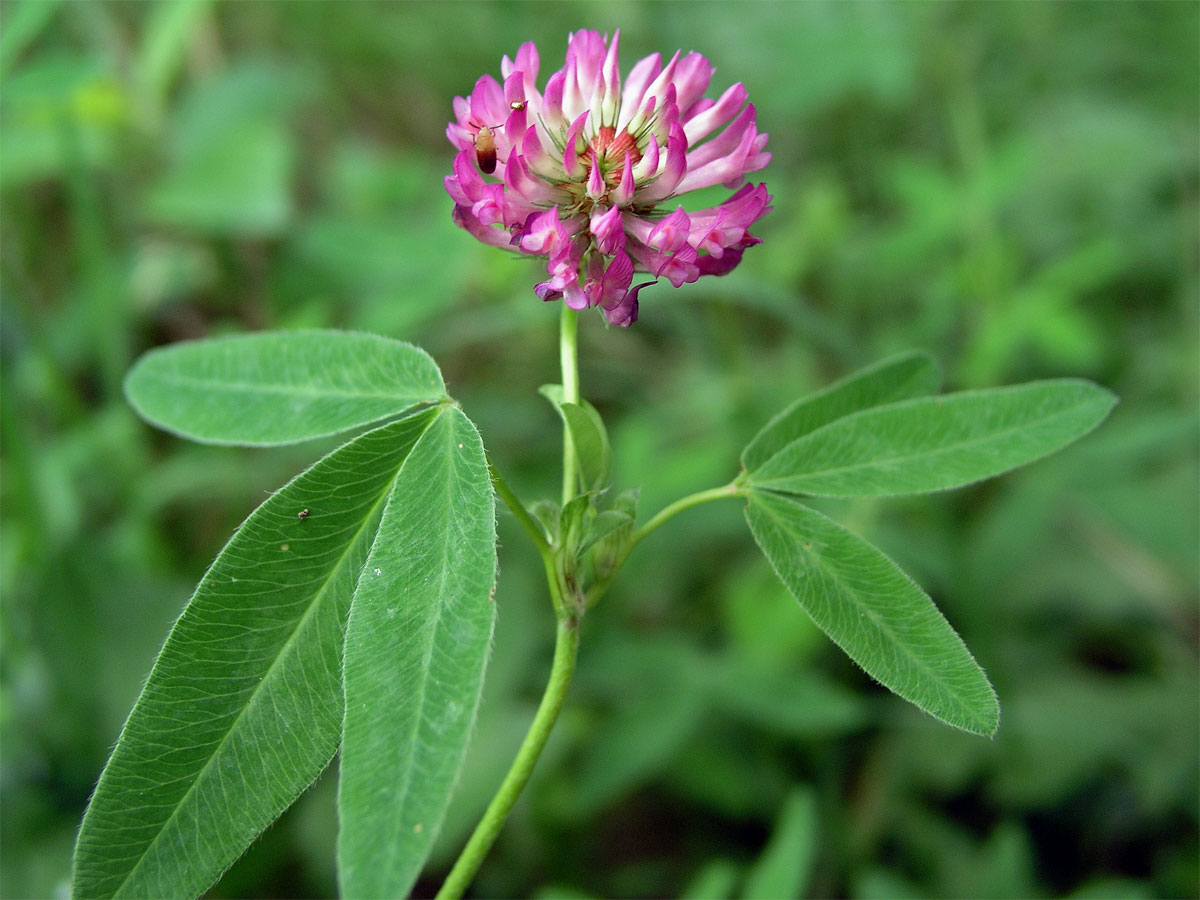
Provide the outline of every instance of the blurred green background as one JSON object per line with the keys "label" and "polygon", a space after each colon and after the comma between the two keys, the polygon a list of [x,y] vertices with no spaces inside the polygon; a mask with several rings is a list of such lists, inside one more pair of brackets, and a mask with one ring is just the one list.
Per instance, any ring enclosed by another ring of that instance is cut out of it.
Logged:
{"label": "blurred green background", "polygon": [[[1197,345],[1198,9],[1197,3],[208,3],[0,3],[0,271],[3,377],[0,892],[11,898],[63,894],[75,830],[94,782],[170,624],[230,532],[266,494],[330,445],[251,451],[194,446],[141,425],[121,398],[120,378],[140,351],[181,338],[268,328],[338,327],[370,330],[419,343],[433,353],[500,466],[526,500],[557,491],[558,422],[535,388],[556,379],[556,307],[535,300],[538,265],[485,248],[454,228],[441,182],[453,154],[443,135],[452,99],[527,39],[539,43],[545,76],[561,64],[568,30],[621,28],[624,68],[651,51],[700,50],[719,66],[713,90],[744,80],[775,158],[764,174],[776,208],[755,230],[765,239],[730,277],[643,293],[642,320],[625,332],[587,315],[581,327],[582,383],[613,431],[619,486],[643,485],[643,517],[681,494],[727,482],[748,437],[789,400],[899,349],[926,348],[942,361],[952,389],[1064,375],[1088,376],[1121,394],[1122,403],[1102,429],[1058,456],[972,490],[914,499],[829,505],[843,523],[881,545],[928,589],[993,678],[1004,712],[995,741],[955,734],[873,685],[806,621],[760,557],[733,502],[691,510],[642,544],[608,598],[585,620],[579,676],[546,757],[474,887],[479,896],[743,896],[768,892],[841,897],[1197,897],[1198,885]],[[509,517],[501,517],[500,626],[469,765],[420,894],[432,894],[511,757],[547,674],[553,626],[536,559]],[[335,779],[328,773],[215,887],[213,897],[320,897],[334,894]]]}

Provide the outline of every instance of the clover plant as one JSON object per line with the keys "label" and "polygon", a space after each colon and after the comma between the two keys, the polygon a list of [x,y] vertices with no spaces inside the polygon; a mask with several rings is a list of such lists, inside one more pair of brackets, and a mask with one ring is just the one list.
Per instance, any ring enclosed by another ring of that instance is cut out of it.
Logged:
{"label": "clover plant", "polygon": [[[435,361],[420,348],[387,337],[334,331],[253,334],[180,344],[148,352],[126,378],[127,398],[146,420],[190,440],[267,447],[345,433],[353,436],[275,492],[238,528],[202,579],[170,634],[107,764],[83,821],[76,851],[73,890],[80,897],[180,897],[201,895],[339,754],[338,879],[346,897],[401,897],[413,887],[439,829],[472,734],[498,609],[495,497],[516,518],[543,561],[557,641],[545,694],[515,760],[438,896],[464,894],[524,786],[566,700],[586,615],[618,576],[624,560],[664,522],[698,504],[726,500],[742,505],[751,535],[805,613],[872,678],[949,726],[987,737],[999,727],[999,704],[985,673],[926,593],[881,551],[812,507],[807,498],[888,496],[948,490],[997,475],[1052,453],[1096,427],[1116,400],[1100,386],[1071,379],[941,395],[934,361],[919,352],[888,359],[791,404],[750,439],[728,483],[687,495],[642,521],[635,488],[612,484],[612,451],[602,418],[584,397],[576,371],[579,314],[597,307],[609,325],[632,326],[645,289],[662,278],[675,287],[731,271],[758,240],[747,230],[771,209],[766,186],[745,180],[771,158],[742,84],[706,98],[714,67],[698,53],[646,57],[621,81],[617,38],[583,30],[570,36],[565,65],[538,88],[539,54],[530,43],[502,62],[503,84],[486,75],[455,106],[447,136],[458,151],[446,181],[456,223],[477,239],[511,253],[545,258],[547,277],[533,288],[541,301],[561,301],[561,383],[542,388],[563,423],[562,496],[531,503],[515,495],[471,420],[447,391]],[[731,194],[715,207],[685,212],[677,197],[722,184]]]}

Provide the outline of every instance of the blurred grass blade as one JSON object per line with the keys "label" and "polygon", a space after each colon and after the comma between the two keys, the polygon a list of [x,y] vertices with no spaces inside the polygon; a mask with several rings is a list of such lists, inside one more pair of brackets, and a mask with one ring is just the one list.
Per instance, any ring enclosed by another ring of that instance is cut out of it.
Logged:
{"label": "blurred grass blade", "polygon": [[414,449],[396,480],[351,607],[345,645],[345,720],[339,798],[341,829],[337,851],[342,895],[355,898],[406,897],[433,845],[464,758],[479,702],[496,612],[490,597],[496,575],[495,503],[481,442],[473,424],[457,409],[444,409]]}
{"label": "blurred grass blade", "polygon": [[728,859],[719,858],[707,862],[696,874],[680,894],[681,900],[724,900],[732,895],[740,873],[737,865]]}
{"label": "blurred grass blade", "polygon": [[816,624],[870,675],[892,691],[950,725],[975,734],[992,735],[998,725],[999,707],[989,682],[961,640],[929,598],[916,584],[879,550],[788,495],[750,491],[746,514],[752,533],[778,575]]}
{"label": "blurred grass blade", "polygon": [[909,400],[871,409],[838,420],[789,444],[749,477],[751,486],[792,493],[826,496],[864,496],[921,493],[958,487],[1008,471],[1054,452],[1095,428],[1108,414],[1117,399],[1109,391],[1083,380],[1067,379]]}
{"label": "blurred grass blade", "polygon": [[390,418],[420,403],[435,403],[445,398],[445,388],[437,365],[423,350],[406,343],[368,334],[332,331],[299,331],[252,334],[175,344],[146,353],[126,376],[126,395],[139,414],[152,423],[187,438],[208,443],[250,445],[286,444],[334,434]]}
{"label": "blurred grass blade", "polygon": [[133,79],[143,98],[157,116],[174,76],[184,63],[188,41],[194,39],[198,25],[212,5],[212,0],[174,0],[174,2],[157,4],[149,12],[133,67]]}
{"label": "blurred grass blade", "polygon": [[921,352],[911,352],[896,356],[861,370],[818,392],[798,400],[771,420],[742,452],[742,463],[748,471],[754,471],[790,443],[826,424],[861,410],[901,400],[935,393],[940,385],[940,375],[936,364],[930,356]]}
{"label": "blurred grass blade", "polygon": [[6,5],[4,13],[4,27],[0,32],[0,78],[9,74],[16,60],[27,47],[35,41],[49,23],[59,5],[59,0],[24,0],[18,4],[10,3]]}
{"label": "blurred grass blade", "polygon": [[430,410],[376,429],[334,451],[275,493],[244,522],[209,569],[167,641],[103,773],[83,821],[75,856],[73,891],[77,897],[179,897],[201,895],[322,770],[335,752],[342,722],[341,660],[343,631],[351,595],[369,549],[384,501],[400,467],[437,415]]}
{"label": "blurred grass blade", "polygon": [[742,895],[745,900],[794,900],[804,895],[804,889],[811,877],[816,848],[818,822],[815,796],[810,788],[798,788],[789,796],[777,821],[768,845],[750,870]]}

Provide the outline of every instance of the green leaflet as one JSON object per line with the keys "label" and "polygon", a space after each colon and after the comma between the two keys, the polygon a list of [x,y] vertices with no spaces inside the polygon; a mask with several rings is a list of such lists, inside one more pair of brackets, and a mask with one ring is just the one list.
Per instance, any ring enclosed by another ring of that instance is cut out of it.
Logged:
{"label": "green leaflet", "polygon": [[433,844],[464,758],[479,701],[495,616],[491,594],[496,572],[494,499],[481,441],[471,422],[456,409],[445,409],[421,439],[399,473],[353,601],[345,641],[345,718],[339,794],[340,828],[338,854],[342,895],[355,898],[402,897],[410,891]]}
{"label": "green leaflet", "polygon": [[1117,399],[1109,392],[1084,380],[1063,379],[1003,388],[913,399],[869,409],[841,418],[790,443],[749,475],[749,486],[793,493],[829,496],[891,495],[935,491],[962,486],[1013,469],[1054,452],[1096,427],[1107,415]]}
{"label": "green leaflet", "polygon": [[287,444],[338,433],[393,417],[418,404],[439,402],[445,398],[444,384],[434,361],[422,350],[409,344],[369,334],[331,331],[300,331],[252,334],[175,344],[146,353],[128,374],[125,384],[126,396],[141,416],[160,427],[196,441],[220,444],[261,445]]}
{"label": "green leaflet", "polygon": [[773,568],[815,623],[869,674],[890,690],[950,725],[975,734],[992,735],[998,725],[999,707],[986,676],[930,598],[881,551],[789,496],[751,490],[746,512],[751,531]]}
{"label": "green leaflet", "polygon": [[940,376],[935,361],[921,351],[902,354],[863,369],[816,393],[800,399],[771,420],[743,451],[742,461],[745,468],[752,472],[789,444],[824,425],[861,410],[913,397],[936,393],[940,384]]}
{"label": "green leaflet", "polygon": [[343,630],[352,592],[373,539],[383,503],[399,468],[439,414],[429,411],[379,427],[334,451],[275,493],[248,517],[211,566],[171,633],[109,759],[83,821],[75,854],[73,892],[78,897],[177,897],[201,895],[322,770],[336,750],[342,719],[341,663]]}

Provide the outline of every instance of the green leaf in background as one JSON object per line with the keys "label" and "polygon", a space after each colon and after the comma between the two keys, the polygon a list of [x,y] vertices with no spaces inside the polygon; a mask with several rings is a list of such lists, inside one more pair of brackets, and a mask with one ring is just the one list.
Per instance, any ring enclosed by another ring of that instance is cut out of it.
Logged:
{"label": "green leaf in background", "polygon": [[[290,118],[306,87],[307,74],[261,61],[239,61],[211,72],[208,78],[186,80],[165,128],[164,150],[170,166],[157,174],[147,189],[139,215],[150,222],[176,230],[242,239],[282,236],[296,214],[293,185],[299,155]],[[145,47],[135,64],[134,76],[148,103],[154,103],[152,91],[166,89],[166,83],[155,84],[155,79],[170,78],[173,24],[156,16],[154,42]],[[185,18],[204,14],[200,9],[190,10],[177,3],[160,16]]]}
{"label": "green leaf in background", "polygon": [[539,390],[556,408],[570,432],[579,469],[583,491],[600,490],[607,486],[612,464],[612,455],[606,429],[599,414],[591,404],[584,399],[578,403],[564,402],[561,385],[543,385]]}
{"label": "green leaf in background", "polygon": [[172,80],[186,59],[187,42],[195,33],[198,25],[212,7],[212,0],[180,0],[174,3],[157,5],[150,11],[144,32],[133,66],[132,78],[144,101],[158,114],[165,99]]}
{"label": "green leaf in background", "polygon": [[990,735],[997,729],[999,713],[997,699],[983,671],[929,597],[881,551],[789,496],[751,490],[746,512],[751,531],[773,568],[815,623],[870,675],[892,691],[950,725],[975,734]]}
{"label": "green leaf in background", "polygon": [[746,900],[790,900],[804,896],[804,889],[810,878],[815,855],[818,823],[815,795],[810,788],[798,788],[789,796],[777,821],[768,845],[750,870],[741,896]]}
{"label": "green leaf in background", "polygon": [[422,403],[435,403],[445,399],[445,388],[437,366],[425,351],[406,343],[373,335],[332,331],[264,332],[169,345],[146,353],[128,374],[125,384],[126,396],[141,416],[157,426],[193,440],[218,444],[263,445],[285,444],[333,434],[380,421]]}
{"label": "green leaf in background", "polygon": [[38,36],[46,27],[52,18],[59,4],[53,0],[27,0],[18,4],[10,4],[5,15],[6,20],[4,32],[0,36],[0,77],[7,75],[20,55]]}
{"label": "green leaf in background", "polygon": [[83,821],[75,856],[73,891],[77,897],[182,897],[202,894],[245,849],[319,774],[336,751],[343,715],[341,680],[342,638],[351,595],[369,550],[384,499],[400,467],[436,415],[424,412],[371,431],[325,457],[265,501],[237,531],[205,575],[167,641],[103,773]]}
{"label": "green leaf in background", "polygon": [[929,355],[919,352],[911,352],[896,356],[858,371],[823,390],[798,400],[770,421],[743,450],[742,461],[747,471],[754,471],[789,444],[826,424],[861,410],[906,399],[935,393],[940,385],[940,376],[936,363]]}
{"label": "green leaf in background", "polygon": [[345,641],[345,719],[339,793],[340,831],[338,849],[339,875],[343,896],[358,898],[407,896],[432,846],[463,761],[477,711],[496,613],[490,594],[496,578],[496,538],[494,500],[482,444],[473,424],[456,408],[441,411],[399,473],[353,601]]}
{"label": "green leaf in background", "polygon": [[1092,430],[1106,417],[1117,399],[1108,391],[1086,381],[1068,379],[909,400],[871,409],[842,418],[790,443],[749,476],[750,486],[793,493],[829,496],[863,496],[920,493],[959,487],[1001,473],[1046,456]]}

